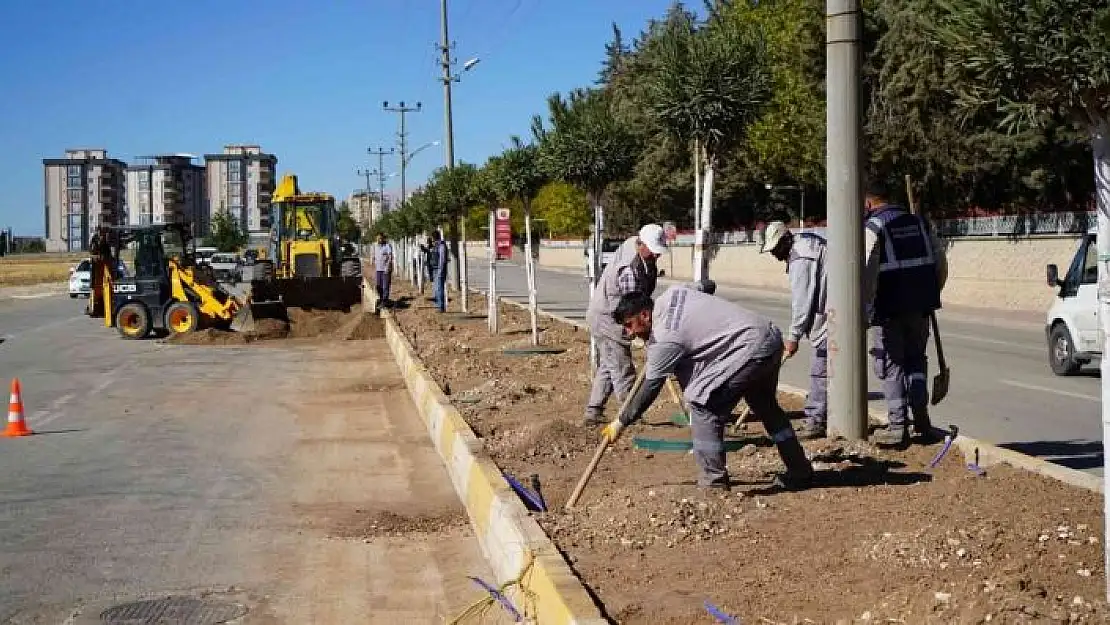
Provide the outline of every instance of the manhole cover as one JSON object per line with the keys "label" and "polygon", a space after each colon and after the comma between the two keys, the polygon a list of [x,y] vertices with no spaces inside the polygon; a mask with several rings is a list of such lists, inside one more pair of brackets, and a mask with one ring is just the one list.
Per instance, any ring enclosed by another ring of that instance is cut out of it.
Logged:
{"label": "manhole cover", "polygon": [[231,602],[182,596],[172,596],[159,599],[134,602],[115,606],[104,611],[100,616],[102,622],[111,625],[218,625],[244,616],[248,611],[244,606]]}

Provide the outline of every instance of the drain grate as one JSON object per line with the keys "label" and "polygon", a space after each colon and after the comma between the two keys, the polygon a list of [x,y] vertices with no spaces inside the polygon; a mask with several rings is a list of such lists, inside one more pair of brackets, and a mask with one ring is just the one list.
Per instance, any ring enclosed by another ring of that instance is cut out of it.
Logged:
{"label": "drain grate", "polygon": [[114,606],[102,612],[100,616],[101,622],[110,625],[219,625],[244,616],[248,610],[242,605],[232,602],[183,596],[171,596],[159,599],[140,601]]}

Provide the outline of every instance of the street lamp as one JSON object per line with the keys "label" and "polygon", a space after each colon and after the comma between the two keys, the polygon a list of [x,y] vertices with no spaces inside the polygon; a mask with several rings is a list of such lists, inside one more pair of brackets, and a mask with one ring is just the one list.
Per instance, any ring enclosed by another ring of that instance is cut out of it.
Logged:
{"label": "street lamp", "polygon": [[463,66],[463,71],[468,71],[478,64],[482,60],[478,57],[474,57],[465,62]]}
{"label": "street lamp", "polygon": [[442,143],[438,140],[434,140],[436,141],[429,142],[422,145],[406,156],[405,162],[406,167],[418,153],[430,147],[438,146]]}
{"label": "street lamp", "polygon": [[764,186],[769,191],[777,189],[798,191],[800,194],[800,212],[799,227],[800,231],[805,231],[805,190],[804,186],[796,185],[775,185],[767,182]]}

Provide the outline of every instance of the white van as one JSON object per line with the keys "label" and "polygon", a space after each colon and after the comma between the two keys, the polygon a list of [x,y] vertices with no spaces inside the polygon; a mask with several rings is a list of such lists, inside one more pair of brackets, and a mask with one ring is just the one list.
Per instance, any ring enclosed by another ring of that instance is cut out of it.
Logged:
{"label": "white van", "polygon": [[1073,375],[1095,358],[1100,358],[1104,339],[1098,316],[1098,303],[1096,229],[1092,229],[1080,240],[1075,254],[1064,277],[1060,280],[1058,267],[1054,264],[1047,265],[1047,281],[1049,286],[1060,289],[1047,314],[1046,323],[1049,361],[1052,371],[1058,375]]}

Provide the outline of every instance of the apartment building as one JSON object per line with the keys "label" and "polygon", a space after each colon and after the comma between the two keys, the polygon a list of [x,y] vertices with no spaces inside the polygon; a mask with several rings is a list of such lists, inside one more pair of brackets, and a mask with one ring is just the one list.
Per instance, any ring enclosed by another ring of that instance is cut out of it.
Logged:
{"label": "apartment building", "polygon": [[227,212],[237,219],[241,227],[250,237],[252,243],[263,243],[269,240],[271,198],[275,185],[277,157],[263,152],[259,145],[226,145],[222,154],[205,154],[207,188],[207,209],[210,216],[220,212]]}
{"label": "apartment building", "polygon": [[209,220],[205,190],[205,168],[194,162],[195,156],[187,154],[174,154],[137,157],[136,162],[126,169],[127,208],[127,223],[136,226],[188,222],[192,223],[195,236],[204,236],[208,231]]}
{"label": "apartment building", "polygon": [[382,213],[382,205],[379,199],[377,191],[368,193],[364,190],[359,190],[351,193],[347,201],[352,215],[355,220],[364,231],[368,230],[370,226],[380,218]]}
{"label": "apartment building", "polygon": [[46,250],[54,252],[87,250],[91,235],[102,224],[124,224],[125,212],[125,178],[126,162],[109,157],[105,149],[70,149],[65,151],[64,157],[43,159],[44,171],[44,213]]}

